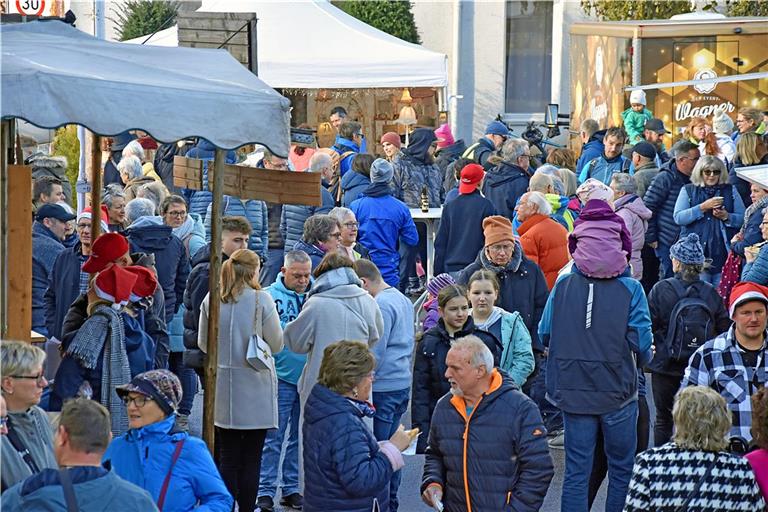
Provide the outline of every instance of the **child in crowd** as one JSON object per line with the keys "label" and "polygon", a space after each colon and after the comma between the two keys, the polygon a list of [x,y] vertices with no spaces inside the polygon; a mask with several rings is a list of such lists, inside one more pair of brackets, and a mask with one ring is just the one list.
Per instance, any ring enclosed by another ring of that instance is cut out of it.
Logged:
{"label": "child in crowd", "polygon": [[642,90],[633,90],[630,95],[630,101],[631,107],[621,114],[624,124],[624,128],[628,135],[628,141],[632,144],[644,140],[644,135],[643,137],[645,122],[653,118],[652,112],[646,108],[646,93]]}
{"label": "child in crowd", "polygon": [[432,278],[427,285],[429,296],[423,307],[426,312],[422,325],[423,333],[437,325],[439,317],[437,296],[441,290],[447,286],[456,284],[454,278],[447,273],[443,273]]}
{"label": "child in crowd", "polygon": [[612,204],[613,192],[610,187],[591,177],[577,189],[577,195],[584,206],[578,218],[574,222],[574,229],[569,238],[569,250],[578,269],[587,276],[597,278],[609,278],[619,276],[626,270],[632,250],[632,240],[623,219],[614,212]]}

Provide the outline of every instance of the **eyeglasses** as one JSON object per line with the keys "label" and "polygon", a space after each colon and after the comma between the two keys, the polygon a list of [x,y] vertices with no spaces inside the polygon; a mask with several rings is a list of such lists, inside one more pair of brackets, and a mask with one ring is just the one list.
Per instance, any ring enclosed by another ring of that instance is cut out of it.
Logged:
{"label": "eyeglasses", "polygon": [[358,227],[360,223],[356,222],[346,222],[348,223],[344,223],[343,226],[349,229],[353,229]]}
{"label": "eyeglasses", "polygon": [[47,380],[45,378],[44,374],[40,374],[35,376],[23,376],[13,375],[9,377],[16,379],[34,380],[38,386],[44,386],[47,384]]}
{"label": "eyeglasses", "polygon": [[122,397],[122,400],[126,407],[130,406],[131,402],[133,402],[137,408],[143,408],[148,402],[152,401],[152,398],[142,395],[136,397],[130,398],[132,397],[126,396]]}
{"label": "eyeglasses", "polygon": [[337,233],[331,233],[329,236],[332,238],[340,239],[341,237],[341,233],[339,232],[335,232]]}
{"label": "eyeglasses", "polygon": [[681,159],[686,159],[695,162],[699,160],[701,158],[699,157],[692,158],[687,156],[682,156],[678,158]]}
{"label": "eyeglasses", "polygon": [[188,214],[187,213],[186,211],[170,211],[166,212],[167,215],[175,217],[184,217]]}
{"label": "eyeglasses", "polygon": [[717,169],[713,170],[706,169],[708,170],[703,170],[702,173],[705,176],[718,176],[721,174],[721,170]]}
{"label": "eyeglasses", "polygon": [[504,252],[508,252],[511,253],[514,249],[514,245],[512,244],[497,244],[488,247],[489,250],[494,253]]}
{"label": "eyeglasses", "polygon": [[530,159],[531,157],[531,155],[529,154],[523,154],[518,157],[520,158],[526,158]]}

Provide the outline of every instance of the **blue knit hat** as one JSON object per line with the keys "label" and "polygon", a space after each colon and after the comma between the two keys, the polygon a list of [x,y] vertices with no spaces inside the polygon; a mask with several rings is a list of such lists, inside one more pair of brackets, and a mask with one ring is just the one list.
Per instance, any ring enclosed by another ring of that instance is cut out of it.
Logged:
{"label": "blue knit hat", "polygon": [[700,243],[699,236],[695,233],[691,233],[686,236],[679,239],[670,249],[670,256],[684,264],[697,265],[703,264],[705,260],[703,249]]}

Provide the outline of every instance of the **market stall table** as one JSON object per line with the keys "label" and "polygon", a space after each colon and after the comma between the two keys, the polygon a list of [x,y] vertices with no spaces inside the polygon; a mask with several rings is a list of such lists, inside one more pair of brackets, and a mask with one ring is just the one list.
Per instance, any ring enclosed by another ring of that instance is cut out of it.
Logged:
{"label": "market stall table", "polygon": [[411,215],[415,222],[421,222],[425,224],[427,229],[427,263],[425,267],[426,276],[428,281],[433,277],[434,253],[434,244],[438,222],[442,214],[443,207],[431,208],[425,212],[418,208],[414,208],[410,209]]}

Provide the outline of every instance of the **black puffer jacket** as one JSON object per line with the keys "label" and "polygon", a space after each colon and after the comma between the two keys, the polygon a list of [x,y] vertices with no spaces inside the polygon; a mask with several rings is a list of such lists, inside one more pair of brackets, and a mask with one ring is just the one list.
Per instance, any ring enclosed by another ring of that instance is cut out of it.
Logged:
{"label": "black puffer jacket", "polygon": [[[436,404],[440,398],[450,391],[450,385],[445,377],[446,369],[446,357],[451,345],[451,341],[468,335],[478,336],[489,348],[494,356],[494,364],[498,365],[503,348],[497,338],[488,332],[476,328],[470,315],[461,331],[455,333],[453,339],[449,336],[442,317],[436,326],[426,332],[416,348],[413,376],[411,413],[412,417],[412,425],[419,428],[423,432],[429,432],[430,420]],[[417,447],[417,453],[424,453],[427,442],[427,435],[421,435]]]}
{"label": "black puffer jacket", "polygon": [[444,396],[436,406],[432,420],[421,488],[422,492],[431,482],[443,486],[443,503],[446,511],[501,512],[537,511],[541,508],[554,472],[541,416],[535,404],[518,390],[511,378],[501,371],[494,370],[490,387],[467,419],[463,398]]}
{"label": "black puffer jacket", "polygon": [[674,159],[661,166],[660,171],[652,181],[643,198],[645,205],[653,214],[648,223],[645,239],[646,245],[657,241],[661,246],[670,247],[677,239],[681,229],[674,221],[674,210],[676,202],[682,187],[690,182],[690,178],[677,170]]}

